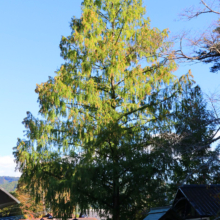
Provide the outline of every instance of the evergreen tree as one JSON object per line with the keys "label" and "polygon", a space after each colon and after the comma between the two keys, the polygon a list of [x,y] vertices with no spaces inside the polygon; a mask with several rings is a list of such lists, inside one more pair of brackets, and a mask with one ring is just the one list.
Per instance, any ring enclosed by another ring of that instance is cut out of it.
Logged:
{"label": "evergreen tree", "polygon": [[22,181],[26,183],[36,198],[40,197],[37,188],[42,187],[45,193],[45,199],[49,202],[54,213],[62,217],[70,216],[75,205],[79,204],[82,211],[92,206],[94,209],[103,210],[102,215],[111,216],[113,220],[126,219],[138,219],[140,213],[143,208],[164,203],[163,193],[165,189],[167,163],[170,152],[162,147],[153,147],[153,141],[157,138],[155,134],[169,130],[171,124],[172,106],[173,100],[181,89],[181,82],[174,82],[174,77],[172,73],[176,67],[175,63],[169,57],[163,58],[162,54],[170,45],[163,40],[167,37],[167,30],[160,31],[155,28],[151,29],[149,19],[144,19],[145,11],[141,0],[84,0],[82,8],[82,15],[80,19],[73,18],[71,25],[72,32],[70,36],[62,38],[60,46],[62,56],[66,62],[56,73],[54,78],[50,77],[48,81],[37,86],[36,91],[39,95],[40,111],[45,120],[36,119],[30,112],[23,122],[26,128],[27,141],[19,139],[14,153],[19,168],[22,173]]}
{"label": "evergreen tree", "polygon": [[186,87],[186,89],[182,94],[183,96],[179,103],[177,110],[175,130],[180,140],[173,148],[175,161],[174,161],[172,182],[174,183],[174,187],[175,193],[177,189],[179,184],[211,184],[215,183],[214,176],[218,173],[219,167],[219,153],[218,149],[212,149],[211,146],[216,140],[216,129],[218,122],[214,116],[212,111],[207,109],[207,104],[203,97],[200,87],[196,86],[197,87]]}

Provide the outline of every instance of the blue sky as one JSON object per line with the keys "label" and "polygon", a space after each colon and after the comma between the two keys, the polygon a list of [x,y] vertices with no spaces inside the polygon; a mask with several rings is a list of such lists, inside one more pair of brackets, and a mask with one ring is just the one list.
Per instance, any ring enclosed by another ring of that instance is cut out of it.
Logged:
{"label": "blue sky", "polygon": [[[63,61],[60,56],[59,43],[62,35],[66,36],[70,34],[69,22],[72,16],[80,17],[81,11],[81,0],[0,0],[0,18],[1,22],[0,31],[0,40],[1,44],[0,55],[0,98],[1,102],[0,115],[1,119],[0,130],[0,175],[9,175],[14,176],[20,173],[14,173],[14,167],[12,153],[12,147],[15,146],[18,137],[22,138],[24,129],[21,123],[27,111],[31,111],[36,116],[38,112],[37,96],[34,92],[36,85],[47,80],[49,76],[54,76],[54,72],[58,69]],[[153,0],[143,0],[144,4],[147,8],[147,15],[151,20],[151,26],[161,29],[169,28],[171,35],[179,34],[183,30],[188,31],[196,27],[198,31],[206,29],[211,22],[218,18],[210,14],[202,16],[192,21],[178,21],[178,15],[184,9],[194,4],[198,6],[199,0]],[[187,64],[181,64],[176,74],[179,76],[191,69],[196,81],[206,93],[214,91],[218,88],[220,80],[220,74],[214,74],[209,72],[209,66],[202,64],[191,65]]]}

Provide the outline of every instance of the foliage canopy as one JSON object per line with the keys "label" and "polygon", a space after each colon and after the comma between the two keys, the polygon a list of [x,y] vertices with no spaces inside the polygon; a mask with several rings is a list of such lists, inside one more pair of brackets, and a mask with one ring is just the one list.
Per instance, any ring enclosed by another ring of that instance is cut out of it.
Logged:
{"label": "foliage canopy", "polygon": [[71,24],[72,34],[67,37],[63,37],[60,44],[61,54],[65,62],[57,72],[54,78],[50,77],[48,81],[37,86],[36,91],[39,95],[40,111],[45,120],[36,119],[29,111],[23,122],[26,128],[27,141],[19,139],[14,153],[22,176],[21,180],[27,184],[35,197],[41,199],[37,189],[42,188],[45,192],[45,199],[50,203],[55,215],[68,217],[77,203],[83,210],[92,207],[99,210],[106,210],[102,215],[111,216],[113,220],[126,219],[138,219],[138,215],[143,208],[164,203],[164,197],[155,199],[160,192],[162,196],[165,189],[164,180],[168,179],[167,167],[169,162],[168,158],[172,153],[162,147],[153,147],[156,134],[170,131],[172,123],[171,119],[173,114],[173,101],[178,95],[181,90],[181,85],[188,82],[188,76],[176,82],[172,73],[176,68],[174,61],[168,57],[163,58],[163,52],[171,46],[165,42],[167,35],[167,30],[160,31],[156,28],[150,28],[150,22],[148,18],[144,18],[145,10],[141,0],[84,0],[82,6],[82,15],[80,19],[73,18]]}

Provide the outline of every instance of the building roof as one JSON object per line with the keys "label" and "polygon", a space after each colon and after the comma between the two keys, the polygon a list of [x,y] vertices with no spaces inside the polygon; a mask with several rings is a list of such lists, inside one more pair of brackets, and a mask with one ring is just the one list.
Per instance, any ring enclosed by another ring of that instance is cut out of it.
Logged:
{"label": "building roof", "polygon": [[0,220],[19,220],[24,218],[24,216],[23,215],[20,215],[16,216],[12,216],[0,217]]}
{"label": "building roof", "polygon": [[157,220],[165,214],[170,208],[171,207],[160,207],[158,208],[152,208],[148,214],[148,216],[143,220]]}
{"label": "building roof", "polygon": [[87,217],[85,218],[76,218],[79,220],[97,220],[97,218],[92,218],[94,217],[89,218],[91,217]]}
{"label": "building roof", "polygon": [[[182,193],[192,206],[193,206],[200,216],[215,216],[220,210],[220,185],[184,185],[179,188],[179,189],[177,193],[180,192]],[[175,204],[175,199],[174,202]]]}
{"label": "building roof", "polygon": [[9,193],[2,188],[0,186],[0,209],[1,209],[8,206],[17,204],[21,203],[18,200]]}

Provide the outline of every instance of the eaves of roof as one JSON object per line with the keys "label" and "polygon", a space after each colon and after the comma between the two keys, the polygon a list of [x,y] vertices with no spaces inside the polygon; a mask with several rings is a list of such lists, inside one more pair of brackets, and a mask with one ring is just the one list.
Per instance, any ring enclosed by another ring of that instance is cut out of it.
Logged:
{"label": "eaves of roof", "polygon": [[5,190],[4,189],[0,187],[0,209],[4,208],[5,207],[17,204],[21,203],[17,200],[17,199]]}
{"label": "eaves of roof", "polygon": [[220,209],[220,185],[184,185],[179,188],[180,191],[184,196],[190,204],[198,213],[201,217],[215,216],[219,211]]}

